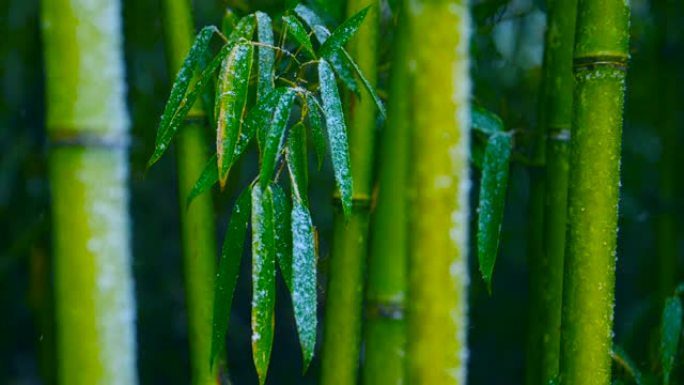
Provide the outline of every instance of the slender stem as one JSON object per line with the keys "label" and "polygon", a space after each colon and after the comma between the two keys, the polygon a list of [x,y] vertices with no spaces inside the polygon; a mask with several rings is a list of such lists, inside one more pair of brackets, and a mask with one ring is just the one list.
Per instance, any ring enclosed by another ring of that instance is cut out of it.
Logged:
{"label": "slender stem", "polygon": [[[367,251],[369,212],[369,204],[372,186],[374,156],[376,112],[372,99],[364,89],[361,98],[351,95],[347,98],[348,104],[349,139],[354,195],[354,206],[351,216],[346,221],[340,210],[336,210],[334,220],[333,248],[331,257],[322,351],[321,385],[340,384],[356,384],[357,380],[361,339],[361,331],[363,288]],[[372,5],[364,23],[350,43],[349,50],[372,85],[376,85],[377,39],[379,20],[379,2],[375,0],[349,0],[348,5],[348,14],[352,15],[362,8]]]}
{"label": "slender stem", "polygon": [[87,3],[48,0],[41,3],[47,94],[47,128],[50,145],[49,164],[52,205],[54,268],[57,336],[58,383],[74,385],[109,384],[137,384],[135,330],[135,306],[131,266],[128,202],[128,160],[127,143],[129,122],[125,102],[125,86],[120,2],[116,1],[93,0]]}
{"label": "slender stem", "polygon": [[617,226],[622,119],[629,34],[629,6],[624,0],[579,0],[578,4],[574,62],[575,82],[573,128],[570,151],[570,169],[568,199],[568,228],[563,293],[560,376],[561,384],[608,385],[611,379],[611,359]]}
{"label": "slender stem", "polygon": [[465,384],[467,360],[467,294],[468,276],[467,249],[469,213],[468,206],[469,178],[469,100],[470,96],[469,57],[470,18],[466,1],[446,0],[415,0],[407,3],[406,12],[409,30],[410,102],[412,108],[410,126],[411,160],[409,174],[409,248],[407,330],[407,383],[416,385],[439,384]]}
{"label": "slender stem", "polygon": [[577,0],[548,0],[549,22],[547,31],[542,88],[542,99],[540,127],[546,138],[544,185],[545,198],[536,203],[543,202],[543,228],[536,228],[531,230],[544,235],[541,241],[542,249],[536,260],[530,261],[535,265],[531,270],[531,281],[537,284],[531,288],[532,303],[530,316],[527,385],[546,385],[557,377],[560,353],[560,334],[567,205],[567,189],[569,166],[568,162],[573,90],[572,62]]}

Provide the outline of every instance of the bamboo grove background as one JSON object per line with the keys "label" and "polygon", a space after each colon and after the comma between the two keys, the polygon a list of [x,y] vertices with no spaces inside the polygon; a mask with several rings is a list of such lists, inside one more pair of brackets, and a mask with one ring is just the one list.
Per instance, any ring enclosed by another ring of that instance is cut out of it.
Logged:
{"label": "bamboo grove background", "polygon": [[[681,1],[631,0],[632,9],[622,152],[614,341],[624,348],[645,371],[658,371],[658,328],[662,303],[680,280],[684,250],[681,164],[684,156],[678,149],[684,141],[684,71],[684,5]],[[478,0],[471,2],[473,32],[470,44],[473,101],[497,113],[515,136],[516,145],[512,161],[500,249],[490,295],[477,270],[475,233],[471,230],[468,341],[469,349],[468,384],[523,384],[525,380],[530,300],[528,256],[534,252],[535,238],[530,236],[530,209],[533,205],[536,155],[535,129],[548,124],[540,110],[547,3],[539,0]],[[0,384],[53,384],[55,337],[52,278],[50,206],[46,125],[44,62],[38,0],[3,0],[0,8],[0,173]],[[190,43],[167,41],[163,15],[171,9],[161,0],[123,0],[122,12],[128,107],[130,118],[130,201],[133,271],[137,309],[136,327],[139,383],[144,384],[189,384],[191,373],[188,345],[188,316],[179,217],[177,186],[189,183],[178,179],[176,159],[168,155],[149,173],[145,165],[154,145],[156,129],[180,55],[173,51]],[[303,380],[298,342],[286,286],[278,279],[275,340],[267,384],[315,384],[321,375],[321,346]],[[232,380],[237,384],[258,383],[250,351],[250,265],[243,262],[231,316],[226,355]],[[323,171],[310,173],[310,206],[319,235],[320,259],[319,306],[325,309],[321,292],[327,281],[334,236],[333,178],[330,164],[324,164]],[[397,30],[386,11],[381,18],[377,63],[377,89],[393,95],[388,79],[392,57],[403,57],[390,49]],[[196,1],[193,5],[194,26],[220,25],[226,1]],[[228,226],[226,214],[240,189],[213,196],[218,235]],[[244,186],[256,170],[256,154],[250,154],[230,176],[229,184]],[[281,1],[230,1],[238,13],[258,9],[275,13],[284,8]],[[333,24],[345,19],[346,10],[342,2],[324,2]],[[676,365],[674,378],[684,382],[684,365]],[[380,160],[372,164],[382,179]],[[471,202],[475,202],[477,188],[471,188]],[[382,136],[376,136],[376,149],[381,147]],[[552,0],[551,4],[569,3],[564,0]],[[618,375],[625,369],[613,367]],[[319,343],[325,339],[319,329]]]}

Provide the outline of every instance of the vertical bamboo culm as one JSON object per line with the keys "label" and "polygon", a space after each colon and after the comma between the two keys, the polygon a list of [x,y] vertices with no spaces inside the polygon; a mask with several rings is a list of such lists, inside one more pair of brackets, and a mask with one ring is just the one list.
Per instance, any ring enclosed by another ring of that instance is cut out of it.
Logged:
{"label": "vertical bamboo culm", "polygon": [[410,30],[408,62],[411,86],[409,94],[412,111],[410,141],[409,202],[408,293],[407,326],[407,383],[412,385],[465,384],[467,359],[467,288],[469,280],[467,254],[469,214],[468,210],[469,172],[469,100],[470,96],[469,57],[470,18],[467,1],[443,0],[411,0],[406,5],[407,22]]}
{"label": "vertical bamboo culm", "polygon": [[568,198],[568,228],[563,292],[560,377],[562,385],[608,385],[611,380],[611,359],[617,227],[622,121],[626,68],[628,56],[630,6],[623,0],[578,0],[574,59],[575,86],[573,123],[570,150],[570,168]]}
{"label": "vertical bamboo culm", "polygon": [[[206,114],[198,101],[191,109],[186,119],[186,123],[178,133],[176,138],[179,204],[184,265],[185,288],[188,320],[188,336],[190,348],[191,380],[193,385],[215,385],[219,383],[217,372],[218,365],[210,366],[215,267],[216,263],[216,245],[212,199],[209,193],[203,194],[194,199],[190,205],[186,205],[188,196],[208,160],[205,133]],[[173,80],[191,46],[194,33],[191,5],[189,0],[164,0],[164,22],[169,73]]]}
{"label": "vertical bamboo culm", "polygon": [[[376,118],[376,108],[368,92],[362,89],[360,98],[353,96],[348,97],[349,143],[353,184],[353,211],[347,221],[344,217],[341,208],[336,209],[334,216],[334,230],[332,254],[330,258],[325,315],[323,333],[321,384],[325,385],[342,384],[356,384],[358,373],[362,315],[363,291],[367,249],[370,198],[372,185]],[[348,46],[351,56],[355,59],[373,87],[376,85],[377,35],[379,20],[379,2],[375,0],[349,0],[347,6],[349,16],[370,5],[369,11],[363,24]]]}
{"label": "vertical bamboo culm", "polygon": [[45,0],[41,4],[47,95],[47,135],[49,142],[49,165],[52,200],[53,241],[57,336],[58,382],[65,385],[136,385],[135,307],[131,265],[128,207],[128,166],[127,149],[129,120],[125,103],[125,85],[120,2],[115,0]]}

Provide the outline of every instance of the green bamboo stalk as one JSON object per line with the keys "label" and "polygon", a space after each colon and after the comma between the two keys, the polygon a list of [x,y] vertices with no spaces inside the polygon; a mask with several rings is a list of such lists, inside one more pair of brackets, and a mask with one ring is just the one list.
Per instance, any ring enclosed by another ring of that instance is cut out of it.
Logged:
{"label": "green bamboo stalk", "polygon": [[405,375],[406,323],[405,319],[407,244],[406,184],[408,164],[408,143],[410,112],[409,100],[403,94],[408,88],[408,56],[407,28],[402,28],[405,18],[403,11],[399,11],[399,28],[395,37],[390,92],[393,96],[390,100],[387,123],[382,134],[379,161],[377,202],[371,223],[371,243],[368,265],[368,285],[366,295],[365,352],[363,368],[363,383],[367,385],[406,384]]}
{"label": "green bamboo stalk", "polygon": [[[219,379],[217,374],[219,365],[210,366],[215,267],[216,263],[216,244],[213,211],[213,203],[210,194],[199,195],[188,207],[187,198],[208,160],[205,134],[206,114],[198,101],[190,110],[186,119],[186,123],[176,136],[178,186],[184,266],[184,271],[190,352],[192,385],[219,384]],[[169,71],[172,79],[181,67],[191,45],[194,31],[190,1],[186,0],[164,0],[164,21]]]}
{"label": "green bamboo stalk", "polygon": [[53,238],[57,335],[58,383],[72,385],[115,384],[127,385],[136,384],[135,307],[131,267],[127,179],[127,148],[129,119],[126,109],[120,2],[99,0],[83,1],[46,0],[41,3],[47,94],[47,134],[49,142],[49,171],[52,202]]}
{"label": "green bamboo stalk", "polygon": [[[329,264],[329,277],[323,333],[321,384],[325,385],[338,384],[356,384],[357,380],[361,339],[361,328],[364,279],[367,251],[370,199],[373,177],[373,167],[375,136],[376,108],[370,94],[363,88],[360,98],[352,95],[348,97],[349,144],[353,185],[353,211],[346,221],[340,209],[336,209],[334,216],[333,248]],[[363,24],[349,44],[349,52],[354,58],[372,86],[375,87],[377,75],[377,43],[379,20],[379,2],[375,0],[349,0],[347,14],[350,16],[370,5],[369,11]]]}
{"label": "green bamboo stalk", "polygon": [[410,30],[409,47],[410,91],[412,114],[410,139],[412,160],[409,172],[409,255],[407,327],[407,383],[416,385],[439,384],[465,384],[467,357],[467,287],[469,278],[467,265],[469,165],[469,100],[470,96],[469,51],[470,20],[467,1],[447,0],[417,0],[407,3],[406,14]]}
{"label": "green bamboo stalk", "polygon": [[574,59],[575,87],[568,198],[568,228],[563,293],[560,375],[561,384],[608,385],[611,379],[611,357],[617,227],[622,118],[629,35],[629,6],[624,0],[579,0],[578,5]]}
{"label": "green bamboo stalk", "polygon": [[557,377],[560,352],[560,335],[567,206],[569,140],[572,115],[573,81],[572,64],[577,0],[551,0],[547,2],[549,19],[546,40],[542,93],[541,131],[546,134],[545,166],[544,177],[543,222],[544,228],[535,230],[544,234],[542,242],[543,248],[539,258],[533,262],[536,266],[531,271],[537,275],[531,279],[539,284],[531,289],[534,313],[530,313],[530,325],[531,343],[528,349],[528,367],[527,380],[529,385],[546,385]]}

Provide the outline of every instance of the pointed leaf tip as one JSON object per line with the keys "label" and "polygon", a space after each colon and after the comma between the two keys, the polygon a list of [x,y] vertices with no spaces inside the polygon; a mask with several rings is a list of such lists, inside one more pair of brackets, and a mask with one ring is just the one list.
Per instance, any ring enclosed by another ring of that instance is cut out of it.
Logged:
{"label": "pointed leaf tip", "polygon": [[343,47],[346,43],[357,31],[368,13],[371,6],[368,6],[357,13],[345,21],[336,29],[332,33],[323,43],[319,49],[320,57],[329,58],[332,53]]}

